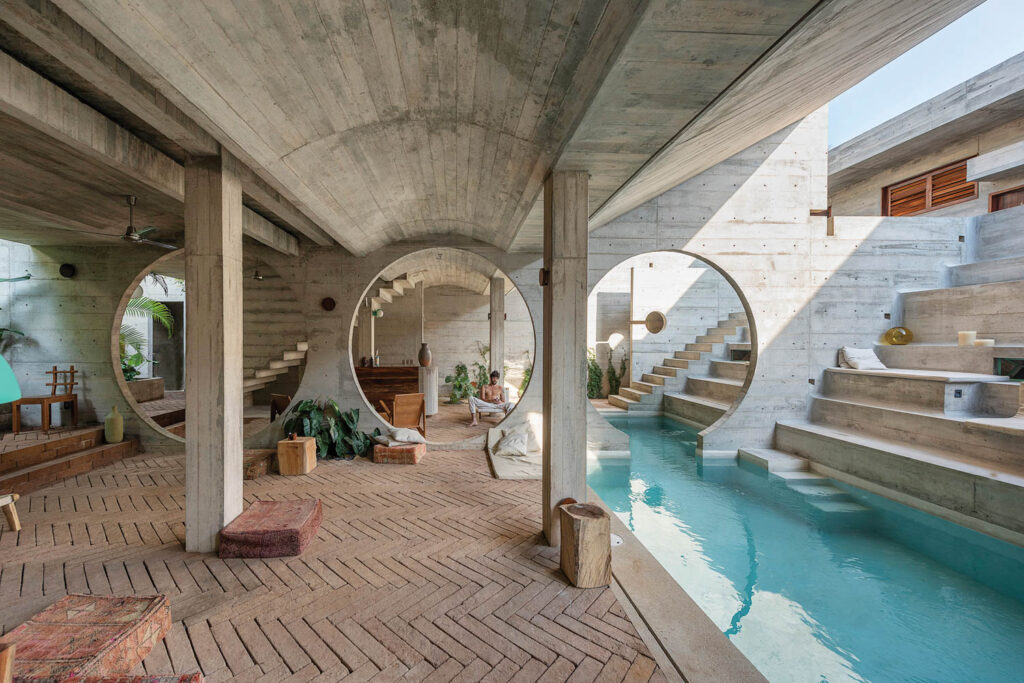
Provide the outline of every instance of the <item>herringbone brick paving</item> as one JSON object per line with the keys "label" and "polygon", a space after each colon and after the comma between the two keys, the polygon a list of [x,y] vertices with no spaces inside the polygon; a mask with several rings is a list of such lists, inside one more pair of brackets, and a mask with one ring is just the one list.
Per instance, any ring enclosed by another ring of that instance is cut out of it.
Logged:
{"label": "herringbone brick paving", "polygon": [[361,459],[351,462],[323,462],[306,477],[268,476],[245,482],[245,500],[320,497],[325,518],[317,539],[301,557],[260,560],[224,559],[183,552],[183,455],[137,456],[26,496],[19,504],[24,528],[20,533],[0,531],[0,631],[7,631],[68,592],[169,595],[174,623],[169,635],[142,664],[147,674],[202,670],[210,681],[374,680],[526,682],[665,680],[610,588],[583,590],[568,586],[557,566],[557,551],[540,543],[540,489],[537,481],[494,481],[480,452],[431,451],[420,466],[376,465]]}

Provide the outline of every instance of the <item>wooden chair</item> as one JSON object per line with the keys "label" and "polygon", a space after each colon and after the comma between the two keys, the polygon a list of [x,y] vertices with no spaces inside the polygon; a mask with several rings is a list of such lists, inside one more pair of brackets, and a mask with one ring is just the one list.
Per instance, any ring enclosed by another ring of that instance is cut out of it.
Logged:
{"label": "wooden chair", "polygon": [[420,393],[396,394],[390,407],[383,401],[379,402],[382,416],[396,428],[411,428],[416,429],[426,438],[426,420],[424,394]]}
{"label": "wooden chair", "polygon": [[0,507],[11,531],[21,531],[21,524],[15,506],[16,501],[19,500],[19,495],[15,493],[8,493],[6,494],[0,494]]}
{"label": "wooden chair", "polygon": [[73,426],[78,426],[78,406],[77,395],[74,391],[74,387],[79,383],[75,381],[76,370],[74,365],[70,366],[69,370],[58,370],[56,365],[49,371],[45,373],[51,375],[52,381],[45,385],[51,388],[51,395],[34,397],[25,397],[13,402],[12,430],[15,434],[20,432],[21,426],[20,409],[22,405],[39,405],[41,409],[42,431],[49,431],[51,426],[51,413],[52,405],[67,402],[72,402],[72,422]]}
{"label": "wooden chair", "polygon": [[273,422],[278,415],[282,415],[286,411],[288,406],[292,401],[292,397],[288,395],[278,394],[270,394],[270,421]]}

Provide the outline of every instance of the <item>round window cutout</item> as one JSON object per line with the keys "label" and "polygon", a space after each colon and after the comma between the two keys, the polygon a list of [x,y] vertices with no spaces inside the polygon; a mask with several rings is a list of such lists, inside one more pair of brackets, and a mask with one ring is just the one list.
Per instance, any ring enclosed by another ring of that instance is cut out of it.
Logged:
{"label": "round window cutout", "polygon": [[[178,250],[160,258],[139,274],[123,295],[112,332],[112,354],[119,385],[128,403],[142,420],[166,436],[183,440],[187,429],[185,417],[186,290],[184,250]],[[297,299],[275,270],[246,245],[243,270],[243,438],[252,437],[270,425],[271,418],[286,409],[302,379],[307,348],[305,323]]]}
{"label": "round window cutout", "polygon": [[[525,300],[510,278],[487,259],[468,251],[450,248],[432,248],[405,255],[383,270],[366,290],[353,317],[351,352],[355,374],[366,405],[391,427],[420,429],[429,443],[448,444],[486,438],[489,429],[501,423],[514,410],[530,383],[534,359],[534,325]],[[503,349],[491,349],[492,321],[496,340],[500,339]]]}
{"label": "round window cutout", "polygon": [[660,251],[635,256],[610,269],[591,291],[588,301],[588,398],[603,415],[661,412],[701,432],[727,414],[742,398],[752,375],[751,336],[744,300],[734,283],[712,264],[697,257],[677,252]]}

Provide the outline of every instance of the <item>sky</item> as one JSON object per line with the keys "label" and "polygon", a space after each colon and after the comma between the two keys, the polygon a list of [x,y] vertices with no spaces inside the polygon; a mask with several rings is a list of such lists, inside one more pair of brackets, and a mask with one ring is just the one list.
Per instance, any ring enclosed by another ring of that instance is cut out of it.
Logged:
{"label": "sky", "polygon": [[829,146],[833,147],[875,126],[1024,51],[1024,0],[987,0],[983,4],[916,46],[833,100],[829,110]]}

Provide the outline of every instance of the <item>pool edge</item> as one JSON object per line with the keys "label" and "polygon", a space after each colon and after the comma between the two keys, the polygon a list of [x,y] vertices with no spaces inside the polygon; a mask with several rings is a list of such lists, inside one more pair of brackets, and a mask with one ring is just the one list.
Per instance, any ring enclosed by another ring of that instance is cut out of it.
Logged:
{"label": "pool edge", "polygon": [[620,536],[624,543],[612,550],[612,571],[614,579],[625,600],[642,622],[643,630],[647,631],[659,650],[668,658],[676,674],[689,683],[701,681],[718,682],[725,680],[732,682],[753,681],[766,682],[765,678],[747,658],[721,631],[635,536],[608,507],[596,492],[588,486],[588,501],[597,504],[610,514],[612,532]]}

